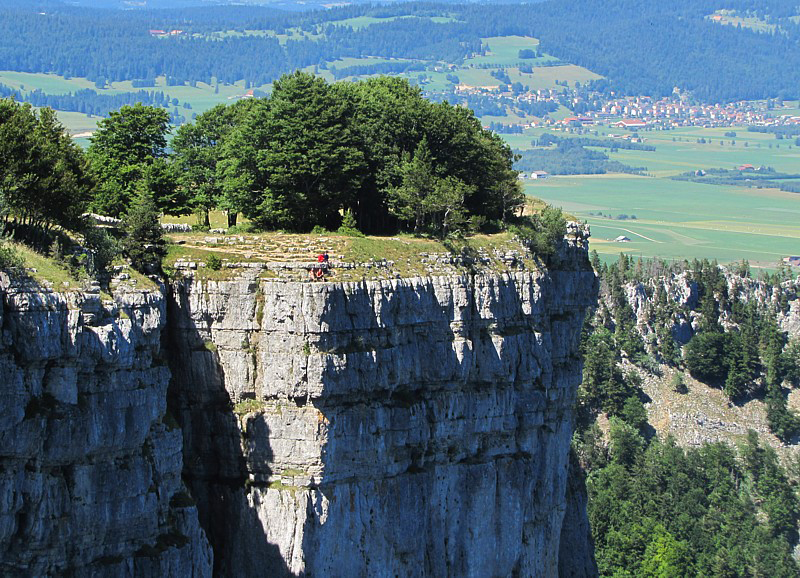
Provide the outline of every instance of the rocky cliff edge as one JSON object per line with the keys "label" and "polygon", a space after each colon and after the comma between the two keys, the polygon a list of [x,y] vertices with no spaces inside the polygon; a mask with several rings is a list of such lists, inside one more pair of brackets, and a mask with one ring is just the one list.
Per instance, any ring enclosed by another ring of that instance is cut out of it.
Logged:
{"label": "rocky cliff edge", "polygon": [[560,544],[564,524],[586,528],[585,520],[565,520],[565,512],[585,517],[585,509],[568,507],[567,478],[575,393],[582,370],[577,346],[585,310],[596,299],[597,282],[587,260],[585,236],[577,234],[566,240],[553,268],[496,275],[483,273],[352,283],[298,283],[263,280],[253,274],[228,281],[179,280],[171,286],[169,355],[174,377],[169,399],[184,433],[185,476],[200,507],[201,521],[215,550],[216,573],[223,576],[558,576],[561,551],[561,574],[590,575],[594,572],[587,532],[565,532],[573,543]]}

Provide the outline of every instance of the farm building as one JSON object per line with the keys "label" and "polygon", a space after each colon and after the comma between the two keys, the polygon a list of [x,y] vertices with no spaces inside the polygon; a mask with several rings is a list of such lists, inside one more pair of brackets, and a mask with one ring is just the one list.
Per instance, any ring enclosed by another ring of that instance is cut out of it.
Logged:
{"label": "farm building", "polygon": [[800,256],[789,256],[783,258],[783,262],[791,266],[796,266],[800,267]]}
{"label": "farm building", "polygon": [[549,175],[547,172],[543,171],[533,171],[531,174],[531,179],[546,179]]}
{"label": "farm building", "polygon": [[647,127],[647,123],[645,121],[638,119],[624,119],[612,124],[612,126],[620,128],[631,129],[641,129]]}
{"label": "farm building", "polygon": [[615,242],[630,242],[631,240],[627,236],[621,235],[614,239]]}

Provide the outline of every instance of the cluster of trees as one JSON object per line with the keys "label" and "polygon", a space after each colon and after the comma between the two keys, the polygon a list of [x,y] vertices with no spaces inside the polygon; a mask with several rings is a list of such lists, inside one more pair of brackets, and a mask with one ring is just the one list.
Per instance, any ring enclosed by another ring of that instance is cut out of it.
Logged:
{"label": "cluster of trees", "polygon": [[[13,98],[19,102],[27,102],[38,108],[47,107],[62,111],[78,112],[90,115],[105,116],[123,106],[138,103],[160,107],[178,106],[180,102],[161,91],[141,91],[110,94],[100,94],[96,91],[91,89],[84,89],[64,94],[48,94],[39,89],[28,92],[17,90],[0,83],[0,98]],[[182,108],[192,108],[188,103],[183,103]]]}
{"label": "cluster of trees", "polygon": [[[73,142],[50,108],[35,110],[27,103],[18,103],[12,99],[0,99],[0,216],[2,220],[0,235],[9,234],[52,256],[75,274],[104,275],[114,258],[124,250],[138,270],[156,271],[165,252],[157,210],[151,206],[153,196],[140,185],[139,195],[126,216],[125,230],[128,234],[122,244],[84,219],[84,213],[97,194],[99,172],[91,164],[92,158]],[[11,247],[0,246],[0,268],[19,268],[24,261]],[[82,235],[85,252],[70,253],[71,238],[64,231],[73,231]]]}
{"label": "cluster of trees", "polygon": [[519,156],[516,166],[521,171],[543,170],[554,175],[589,174],[605,174],[611,172],[642,174],[647,169],[644,167],[633,167],[609,159],[608,155],[603,152],[585,148],[579,141],[584,139],[570,139],[566,138],[558,140],[554,148],[539,148],[519,151],[515,151]]}
{"label": "cluster of trees", "polygon": [[764,133],[769,134],[774,134],[778,138],[783,138],[792,137],[800,135],[800,126],[792,125],[770,125],[768,126],[752,125],[747,127],[748,132]]}
{"label": "cluster of trees", "polygon": [[541,56],[541,52],[539,50],[527,49],[522,49],[518,51],[518,58],[523,59],[533,59]]}
{"label": "cluster of trees", "polygon": [[423,62],[405,61],[396,61],[394,62],[385,62],[373,64],[356,65],[339,68],[335,66],[331,65],[328,69],[333,75],[336,80],[352,76],[358,76],[382,74],[398,74],[413,71],[427,70],[427,64]]}
{"label": "cluster of trees", "polygon": [[11,224],[41,229],[45,231],[57,226],[72,228],[78,225],[92,189],[92,182],[87,169],[87,162],[81,149],[72,140],[58,121],[52,109],[46,108],[36,111],[28,104],[18,103],[11,99],[0,99],[0,214],[3,218],[5,228]]}
{"label": "cluster of trees", "polygon": [[522,134],[523,130],[522,125],[518,124],[506,124],[501,122],[497,122],[491,121],[488,126],[489,130],[490,130],[499,134]]}
{"label": "cluster of trees", "polygon": [[712,168],[694,171],[690,171],[670,177],[674,180],[687,181],[707,184],[779,188],[783,190],[792,190],[792,187],[797,185],[800,180],[800,174],[784,173],[777,172],[771,167],[761,167],[755,171],[740,171],[736,169]]}
{"label": "cluster of trees", "polygon": [[532,146],[544,146],[557,145],[567,142],[572,145],[589,146],[593,147],[608,148],[613,152],[620,149],[625,150],[636,150],[654,152],[657,147],[622,139],[599,138],[581,137],[563,137],[545,132],[536,139],[531,142]]}
{"label": "cluster of trees", "polygon": [[698,576],[737,577],[753,576],[794,577],[800,571],[792,555],[792,547],[796,543],[800,504],[785,470],[770,447],[760,444],[753,430],[738,452],[724,443],[707,444],[697,449],[683,450],[671,440],[647,439],[637,427],[619,418],[612,418],[608,445],[603,444],[597,425],[578,435],[576,446],[582,462],[589,470],[587,480],[589,517],[600,576],[660,576],[673,578]]}
{"label": "cluster of trees", "polygon": [[[279,79],[269,99],[251,99],[229,106],[220,105],[199,116],[196,122],[179,128],[172,143],[176,190],[185,197],[183,210],[195,210],[205,214],[213,208],[227,210],[234,225],[235,214],[242,213],[260,227],[307,231],[317,225],[335,230],[345,210],[352,212],[362,232],[388,232],[400,227],[443,235],[485,221],[506,221],[523,202],[510,148],[496,135],[483,129],[470,110],[425,100],[418,89],[399,78],[375,78],[364,82],[329,84],[317,77],[299,72]],[[109,150],[99,142],[89,150]],[[152,158],[164,157],[161,145]],[[180,205],[163,208],[168,212],[182,209]]]}
{"label": "cluster of trees", "polygon": [[[506,116],[507,110],[511,104],[510,99],[499,98],[476,94],[469,94],[465,95],[455,94],[447,94],[445,99],[452,104],[460,104],[474,111],[477,116],[497,116],[501,117]],[[432,100],[444,101],[445,98],[432,96]]]}

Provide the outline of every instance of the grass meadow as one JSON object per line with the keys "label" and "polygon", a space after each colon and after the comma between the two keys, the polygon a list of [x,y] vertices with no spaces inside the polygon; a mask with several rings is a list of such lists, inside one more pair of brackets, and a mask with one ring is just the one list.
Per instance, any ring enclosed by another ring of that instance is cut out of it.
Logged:
{"label": "grass meadow", "polygon": [[[560,176],[525,184],[525,191],[586,220],[592,227],[591,247],[608,260],[621,253],[668,259],[717,258],[721,263],[747,259],[756,267],[773,268],[782,256],[800,253],[800,195],[771,189],[753,189],[682,182],[663,178],[626,175],[599,175],[595,176]],[[629,243],[612,242],[620,234],[631,238]],[[636,219],[618,220],[619,215],[635,215]]]}

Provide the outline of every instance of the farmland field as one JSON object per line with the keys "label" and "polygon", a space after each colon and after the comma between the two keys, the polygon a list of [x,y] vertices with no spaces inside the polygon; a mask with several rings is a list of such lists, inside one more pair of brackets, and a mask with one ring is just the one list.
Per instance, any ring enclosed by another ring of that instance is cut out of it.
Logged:
{"label": "farmland field", "polygon": [[[732,169],[741,164],[764,165],[785,173],[800,173],[800,148],[790,139],[777,140],[774,135],[747,131],[745,127],[718,128],[686,127],[672,130],[646,130],[638,132],[656,151],[600,149],[613,160],[644,169],[649,176],[617,175],[554,176],[544,181],[527,181],[526,192],[560,206],[592,225],[592,247],[609,260],[620,252],[667,259],[716,258],[724,263],[746,258],[756,266],[773,268],[780,257],[800,252],[800,195],[774,189],[716,185],[670,180],[670,176],[699,169],[720,168]],[[522,150],[531,148],[530,142],[548,129],[528,129],[525,134],[505,136],[511,146]],[[592,136],[602,137],[627,132],[616,128],[600,126],[588,136],[548,130],[563,137]],[[610,241],[621,235],[630,237],[631,243],[617,243]],[[636,219],[618,220],[619,215],[635,215]],[[737,136],[725,136],[733,130]]]}
{"label": "farmland field", "polygon": [[[548,180],[526,184],[526,192],[563,208],[592,225],[591,247],[610,260],[619,253],[671,259],[715,258],[724,263],[747,258],[754,266],[773,267],[782,256],[800,253],[800,195],[771,189],[752,189],[681,182],[660,178],[622,175],[552,177]],[[618,243],[611,241],[621,235],[629,237],[632,242]],[[618,220],[619,215],[636,215],[635,219]]]}
{"label": "farmland field", "polygon": [[[246,93],[243,82],[230,85],[220,84],[218,93],[215,90],[215,86],[199,82],[194,87],[186,85],[180,86],[167,86],[165,77],[156,78],[155,87],[143,88],[134,88],[130,81],[115,82],[103,89],[96,89],[94,83],[82,78],[66,78],[50,74],[38,74],[4,71],[0,71],[0,83],[25,92],[39,89],[48,94],[65,94],[83,89],[97,90],[99,94],[117,94],[142,90],[163,92],[173,98],[177,98],[181,103],[188,102],[192,108],[186,112],[199,114],[220,103],[229,103]],[[71,133],[75,134],[93,130],[100,117],[87,115],[75,112],[67,112],[59,111],[58,117]],[[266,91],[269,86],[255,87]]]}

